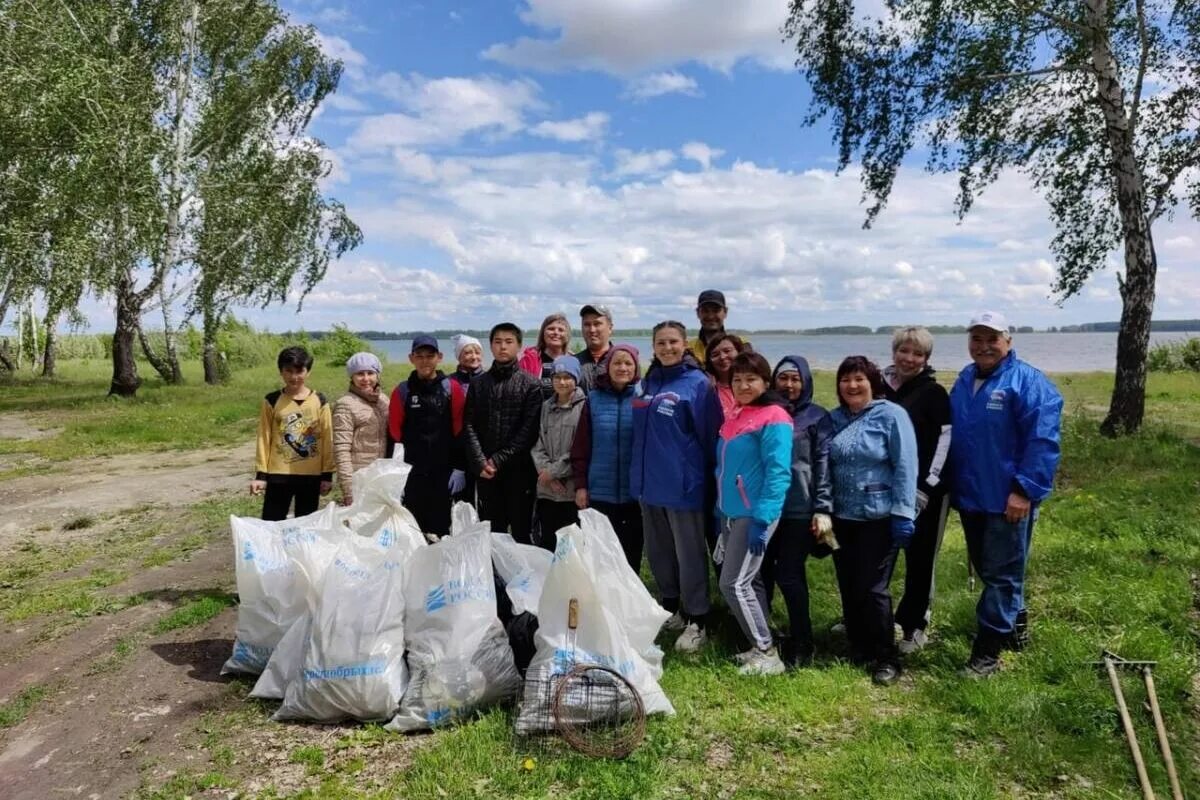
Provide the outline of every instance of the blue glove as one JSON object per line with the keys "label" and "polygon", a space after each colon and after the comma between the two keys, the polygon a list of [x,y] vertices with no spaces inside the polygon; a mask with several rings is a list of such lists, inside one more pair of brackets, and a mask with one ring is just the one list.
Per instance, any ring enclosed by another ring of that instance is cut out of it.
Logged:
{"label": "blue glove", "polygon": [[456,469],[452,471],[448,484],[448,488],[451,495],[455,495],[461,493],[465,488],[466,480],[465,471]]}
{"label": "blue glove", "polygon": [[893,547],[897,549],[905,549],[910,544],[915,532],[914,521],[901,516],[891,515],[891,535]]}
{"label": "blue glove", "polygon": [[768,525],[757,520],[752,520],[749,527],[748,536],[748,550],[752,556],[764,556],[768,541]]}

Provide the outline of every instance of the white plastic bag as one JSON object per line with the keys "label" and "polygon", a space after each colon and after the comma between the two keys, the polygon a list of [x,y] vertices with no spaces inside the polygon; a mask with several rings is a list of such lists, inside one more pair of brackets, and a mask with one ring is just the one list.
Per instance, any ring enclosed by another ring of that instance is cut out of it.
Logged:
{"label": "white plastic bag", "polygon": [[491,533],[493,562],[496,571],[505,584],[505,590],[512,604],[512,614],[517,615],[526,612],[537,613],[539,601],[546,575],[549,570],[553,554],[541,547],[516,543],[510,534]]}
{"label": "white plastic bag", "polygon": [[413,731],[448,724],[486,706],[514,696],[521,685],[507,637],[496,615],[490,534],[480,531],[449,536],[411,556],[406,587],[406,640],[410,681],[398,712],[387,728],[401,731]]}
{"label": "white plastic bag", "polygon": [[307,593],[312,582],[318,583],[345,533],[335,521],[336,508],[328,504],[324,509],[301,518],[279,521],[265,521],[254,518],[230,517],[235,553],[235,570],[239,604],[233,653],[222,669],[222,673],[239,672],[257,674],[262,671],[279,641],[295,621],[307,608]]}
{"label": "white plastic bag", "polygon": [[366,467],[355,472],[352,478],[352,489],[354,500],[352,507],[376,508],[381,505],[400,506],[408,476],[413,468],[403,460],[403,445],[396,445],[392,458],[378,459]]}
{"label": "white plastic bag", "polygon": [[489,522],[480,520],[477,510],[468,503],[460,501],[453,504],[451,511],[451,520],[450,535],[458,535],[476,532],[490,532],[491,527]]}
{"label": "white plastic bag", "polygon": [[[296,624],[307,627],[299,645],[303,655],[298,667],[282,667],[287,679],[283,703],[274,716],[276,720],[299,719],[331,723],[346,719],[366,721],[389,719],[395,711],[408,680],[403,655],[404,566],[414,550],[411,540],[383,526],[376,536],[348,536],[341,544],[323,580],[310,599],[310,613]],[[292,657],[287,646],[280,647],[275,656],[281,659]],[[284,645],[294,641],[294,628],[287,636]]]}
{"label": "white plastic bag", "polygon": [[[657,682],[662,673],[662,653],[654,644],[654,637],[670,613],[657,604],[626,562],[617,537],[606,517],[592,509],[580,512],[580,525],[567,527],[558,532],[558,545],[544,583],[539,602],[535,654],[526,673],[525,693],[515,725],[518,735],[546,731],[553,721],[549,705],[557,681],[577,664],[595,664],[615,670],[625,678],[641,696],[646,713],[673,714],[675,710]],[[568,629],[568,607],[572,598],[578,602],[578,624],[573,636]],[[571,709],[568,696],[568,713],[587,709]]]}

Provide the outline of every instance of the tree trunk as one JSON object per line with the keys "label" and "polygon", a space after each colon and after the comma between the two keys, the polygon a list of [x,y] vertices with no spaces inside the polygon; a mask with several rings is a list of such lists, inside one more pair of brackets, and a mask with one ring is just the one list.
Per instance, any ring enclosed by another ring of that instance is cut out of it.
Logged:
{"label": "tree trunk", "polygon": [[15,372],[15,367],[9,357],[10,353],[10,346],[7,338],[0,341],[0,366],[11,373]]}
{"label": "tree trunk", "polygon": [[1157,264],[1148,213],[1144,177],[1135,150],[1135,143],[1119,73],[1108,35],[1108,0],[1087,0],[1085,11],[1087,23],[1094,33],[1091,45],[1091,55],[1097,78],[1097,102],[1104,118],[1124,242],[1125,276],[1119,283],[1123,305],[1118,337],[1115,381],[1108,414],[1101,426],[1103,435],[1115,436],[1137,432],[1143,422],[1145,405],[1146,365],[1154,300]]}
{"label": "tree trunk", "polygon": [[165,360],[169,376],[164,376],[165,381],[172,384],[183,384],[183,378],[176,343],[176,336],[170,312],[170,299],[166,290],[164,281],[159,290],[164,326],[165,350]]}
{"label": "tree trunk", "polygon": [[139,321],[136,328],[136,333],[144,354],[152,366],[165,382],[171,383],[173,375],[170,364],[163,358],[158,355],[145,333],[144,329]]}
{"label": "tree trunk", "polygon": [[206,307],[203,316],[203,355],[204,377],[206,384],[217,385],[226,381],[228,377],[227,371],[222,363],[217,347],[216,337],[220,322],[220,314]]}
{"label": "tree trunk", "polygon": [[44,321],[45,331],[43,350],[42,376],[48,378],[56,377],[56,358],[58,313],[48,310]]}
{"label": "tree trunk", "polygon": [[112,356],[113,360],[113,375],[109,395],[114,395],[130,397],[134,396],[141,382],[137,369],[134,353],[134,336],[139,327],[140,313],[133,290],[131,274],[126,273],[119,281],[115,291],[116,297],[116,328],[113,338]]}

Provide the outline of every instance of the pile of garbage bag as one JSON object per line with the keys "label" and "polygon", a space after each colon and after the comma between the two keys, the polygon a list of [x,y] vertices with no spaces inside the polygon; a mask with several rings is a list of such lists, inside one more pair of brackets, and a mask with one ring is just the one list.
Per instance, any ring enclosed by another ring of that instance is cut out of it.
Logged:
{"label": "pile of garbage bag", "polygon": [[[400,504],[411,467],[397,457],[379,460],[354,476],[354,503],[347,508],[332,504],[306,517],[276,522],[231,516],[239,606],[234,646],[222,672],[258,675],[251,696],[282,701],[273,719],[331,723],[351,720],[387,722],[390,729],[407,732],[433,728],[471,717],[481,709],[521,698],[526,671],[539,682],[554,681],[578,661],[615,668],[639,691],[648,713],[674,713],[658,684],[663,656],[653,641],[668,613],[656,603],[626,561],[608,519],[593,510],[582,511],[580,524],[560,530],[555,554],[492,531],[465,502],[453,507],[451,536],[440,538],[422,533],[414,517]],[[519,733],[544,729],[542,699],[526,689],[517,720]],[[573,648],[567,650],[566,607],[572,597],[582,610]]]}

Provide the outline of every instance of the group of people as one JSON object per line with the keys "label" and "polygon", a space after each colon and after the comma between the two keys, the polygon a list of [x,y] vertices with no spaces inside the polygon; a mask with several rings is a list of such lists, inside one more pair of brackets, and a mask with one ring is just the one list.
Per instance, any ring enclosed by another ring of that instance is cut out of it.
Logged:
{"label": "group of people", "polygon": [[[892,336],[893,362],[882,369],[863,355],[847,357],[836,370],[838,404],[830,412],[813,401],[813,374],[804,356],[788,355],[772,366],[749,342],[725,331],[726,299],[719,290],[705,290],[697,300],[698,335],[689,341],[684,324],[669,319],[654,326],[651,360],[643,373],[642,356],[634,346],[612,343],[613,317],[607,306],[588,304],[579,309],[585,349],[570,354],[571,325],[562,313],[545,317],[533,346],[523,347],[521,327],[505,321],[490,329],[492,364],[483,369],[483,342],[464,334],[453,337],[456,371],[445,375],[438,341],[424,334],[411,340],[412,374],[387,395],[378,384],[383,365],[372,353],[357,353],[346,363],[351,385],[334,409],[304,383],[313,360],[301,347],[286,348],[278,358],[284,387],[263,399],[253,493],[264,493],[263,518],[284,519],[294,498],[296,516],[314,511],[337,473],[344,503],[352,501],[352,473],[401,445],[411,469],[403,501],[427,534],[448,534],[452,501],[474,502],[481,518],[521,542],[556,549],[556,531],[576,521],[579,508],[594,508],[610,518],[631,567],[640,572],[644,552],[678,651],[696,652],[707,644],[711,612],[710,571],[750,647],[736,656],[743,674],[778,674],[813,657],[806,560],[832,555],[842,602],[842,620],[852,661],[868,666],[876,683],[892,684],[901,673],[901,657],[926,645],[937,554],[950,506],[959,510],[971,561],[984,586],[977,608],[978,630],[965,673],[983,677],[998,670],[1002,650],[1026,644],[1025,570],[1038,507],[1051,490],[1059,456],[1060,394],[1044,374],[1016,357],[1006,319],[988,311],[970,321],[967,348],[971,359],[948,393],[936,380],[932,366],[933,338],[924,327],[901,327]],[[788,637],[777,637],[769,623],[771,597],[778,587],[790,619]],[[890,584],[901,551],[906,563],[903,593],[894,614]]]}

